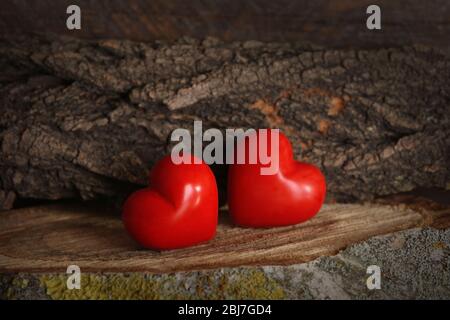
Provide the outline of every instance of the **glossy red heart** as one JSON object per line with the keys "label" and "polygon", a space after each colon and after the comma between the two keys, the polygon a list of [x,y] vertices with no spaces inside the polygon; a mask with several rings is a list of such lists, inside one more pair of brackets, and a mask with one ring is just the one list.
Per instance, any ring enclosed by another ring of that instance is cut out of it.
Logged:
{"label": "glossy red heart", "polygon": [[[313,217],[320,209],[324,201],[326,190],[325,178],[319,169],[313,165],[296,161],[293,156],[292,147],[286,136],[279,132],[279,149],[273,142],[269,133],[262,145],[264,152],[269,151],[269,155],[279,160],[279,168],[274,175],[262,175],[260,168],[268,166],[261,164],[259,157],[254,165],[250,163],[247,156],[244,164],[236,164],[230,165],[228,176],[228,200],[229,210],[234,222],[239,225],[249,227],[271,227],[296,224]],[[248,156],[250,141],[246,139],[236,146],[236,152],[242,147]],[[258,130],[255,134],[259,143],[262,130]],[[258,142],[257,151],[261,148]],[[275,152],[277,148],[279,153]]]}
{"label": "glossy red heart", "polygon": [[151,171],[149,187],[135,192],[127,199],[123,207],[123,221],[127,230],[134,239],[144,247],[161,250],[186,247],[210,240],[215,235],[218,217],[218,192],[215,177],[209,166],[204,163],[198,164],[177,164],[173,163],[170,156],[166,156],[155,165]]}

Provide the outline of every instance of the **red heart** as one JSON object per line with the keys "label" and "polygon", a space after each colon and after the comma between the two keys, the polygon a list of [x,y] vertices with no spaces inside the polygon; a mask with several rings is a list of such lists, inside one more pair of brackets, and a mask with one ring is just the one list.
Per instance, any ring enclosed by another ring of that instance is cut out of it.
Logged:
{"label": "red heart", "polygon": [[325,197],[326,187],[325,179],[320,170],[316,167],[310,164],[294,161],[291,144],[285,135],[279,132],[279,153],[275,152],[276,148],[272,145],[271,130],[267,130],[267,139],[259,146],[262,130],[256,132],[258,144],[257,151],[261,146],[264,151],[270,150],[269,154],[276,160],[277,155],[279,162],[279,170],[273,175],[262,175],[260,169],[268,166],[261,164],[259,157],[254,165],[249,163],[248,153],[250,144],[248,138],[237,145],[236,152],[244,148],[246,156],[244,164],[234,164],[230,166],[228,176],[228,202],[230,213],[235,223],[247,227],[270,227],[296,224],[314,216],[320,209]]}
{"label": "red heart", "polygon": [[209,166],[204,163],[198,164],[178,164],[173,163],[170,156],[166,156],[155,165],[150,174],[150,184],[148,188],[138,190],[129,197],[123,207],[123,221],[127,230],[134,239],[144,247],[161,250],[185,247],[197,244],[211,239],[215,235],[218,217],[218,192],[214,175]]}

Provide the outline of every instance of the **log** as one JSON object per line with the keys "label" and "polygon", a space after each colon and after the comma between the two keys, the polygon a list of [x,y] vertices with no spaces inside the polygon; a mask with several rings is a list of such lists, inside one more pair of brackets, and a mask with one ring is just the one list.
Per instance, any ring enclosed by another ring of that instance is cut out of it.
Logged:
{"label": "log", "polygon": [[[0,103],[2,110],[0,121],[0,208],[11,208],[15,199],[121,198],[136,188],[146,184],[147,171],[159,158],[170,151],[170,133],[176,128],[192,129],[194,120],[202,120],[204,128],[280,128],[292,141],[296,158],[319,165],[327,177],[329,199],[341,201],[359,201],[424,187],[447,188],[449,178],[450,106],[450,61],[447,52],[436,48],[419,46],[363,50],[328,50],[298,43],[263,43],[255,41],[224,43],[212,38],[203,40],[183,39],[173,42],[88,41],[65,38],[33,38],[3,39],[0,43]],[[219,185],[224,186],[226,168],[218,166]]]}
{"label": "log", "polygon": [[387,234],[397,231],[419,227],[449,228],[450,224],[450,212],[448,207],[440,207],[429,210],[423,208],[419,211],[405,205],[397,206],[374,204],[339,204],[325,205],[317,216],[304,223],[286,227],[259,229],[242,228],[233,225],[226,209],[220,212],[216,237],[207,243],[188,248],[158,252],[149,250],[143,250],[128,236],[118,215],[110,208],[101,203],[58,204],[11,210],[2,214],[0,221],[0,273],[32,272],[64,272],[69,265],[76,264],[85,272],[139,272],[166,273],[240,266],[289,265],[307,262],[320,257],[332,255],[352,244],[365,240],[373,236]]}

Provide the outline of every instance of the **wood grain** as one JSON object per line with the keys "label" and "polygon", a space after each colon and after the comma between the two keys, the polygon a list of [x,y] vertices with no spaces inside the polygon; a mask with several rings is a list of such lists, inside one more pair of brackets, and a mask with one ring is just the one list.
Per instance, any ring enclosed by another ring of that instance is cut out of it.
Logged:
{"label": "wood grain", "polygon": [[70,0],[34,0],[0,1],[0,34],[8,35],[34,32],[58,34],[90,39],[113,38],[143,41],[151,41],[160,39],[173,40],[183,36],[199,38],[214,36],[228,41],[239,40],[288,41],[309,41],[329,47],[344,47],[393,46],[417,43],[448,46],[448,34],[450,30],[450,3],[445,0],[414,1],[408,0],[379,0],[375,2],[382,8],[382,30],[371,31],[365,27],[366,9],[374,1],[366,0],[318,0],[314,1],[300,0],[248,0],[244,1],[226,0],[187,0],[79,0],[75,3],[80,6],[82,14],[82,30],[67,30],[66,25],[66,8],[74,2]]}
{"label": "wood grain", "polygon": [[3,213],[0,222],[0,272],[64,272],[69,264],[78,264],[83,271],[119,272],[138,271],[161,273],[246,265],[281,265],[305,262],[321,256],[334,254],[349,245],[366,239],[372,236],[420,226],[432,226],[437,216],[440,227],[449,227],[450,215],[448,209],[435,212],[420,212],[400,206],[375,205],[339,204],[325,205],[317,216],[308,222],[294,226],[269,229],[246,229],[234,226],[229,221],[227,211],[220,212],[220,221],[216,237],[211,242],[190,248],[161,252],[140,249],[126,234],[119,217],[110,209],[100,205],[92,204],[71,204],[44,206],[14,210]]}

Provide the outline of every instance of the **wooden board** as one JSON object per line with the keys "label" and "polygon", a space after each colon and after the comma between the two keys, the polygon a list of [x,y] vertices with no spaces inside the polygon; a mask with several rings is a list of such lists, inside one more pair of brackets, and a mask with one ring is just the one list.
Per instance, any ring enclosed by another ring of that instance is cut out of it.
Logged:
{"label": "wooden board", "polygon": [[69,264],[78,264],[83,271],[121,272],[134,271],[144,271],[160,273],[221,267],[247,265],[271,265],[299,263],[308,261],[320,256],[333,254],[349,245],[366,239],[372,236],[420,226],[428,226],[438,222],[440,226],[449,227],[450,215],[448,210],[433,212],[421,212],[403,207],[395,207],[384,205],[350,205],[339,204],[325,205],[317,216],[308,222],[294,226],[269,229],[247,229],[233,226],[230,221],[226,212],[220,212],[220,222],[216,238],[208,243],[191,248],[161,252],[140,249],[127,235],[123,227],[119,216],[109,209],[96,204],[64,204],[20,209],[2,213],[0,217],[0,272],[64,272]]}
{"label": "wooden board", "polygon": [[81,30],[67,30],[66,25],[66,8],[75,3],[71,0],[35,0],[0,1],[0,36],[18,33],[51,33],[91,39],[114,38],[147,41],[158,39],[167,39],[172,40],[184,36],[200,38],[212,36],[227,40],[309,41],[330,47],[390,45],[395,46],[414,43],[419,43],[448,46],[448,35],[450,28],[450,2],[443,0],[420,1],[402,0],[398,1],[380,0],[375,2],[382,10],[382,30],[368,30],[365,26],[367,17],[366,8],[375,1],[365,0],[276,0],[248,0],[244,1],[228,0],[189,0],[79,0],[74,2],[81,7]]}

